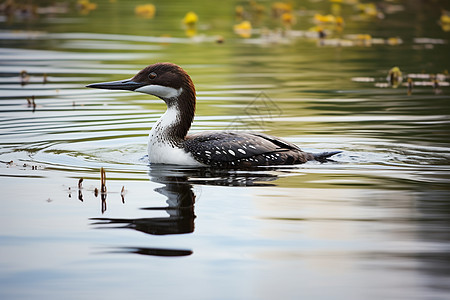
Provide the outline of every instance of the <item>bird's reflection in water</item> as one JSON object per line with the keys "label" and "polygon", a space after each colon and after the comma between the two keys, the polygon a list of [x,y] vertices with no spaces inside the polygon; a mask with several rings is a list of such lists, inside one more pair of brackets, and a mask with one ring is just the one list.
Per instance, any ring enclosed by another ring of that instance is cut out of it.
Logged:
{"label": "bird's reflection in water", "polygon": [[[194,221],[196,217],[194,212],[195,196],[192,185],[250,186],[256,186],[273,185],[266,182],[277,179],[277,175],[272,174],[266,171],[253,172],[244,171],[215,170],[207,168],[202,169],[182,168],[177,168],[160,165],[150,167],[150,181],[164,185],[155,189],[154,191],[167,197],[166,201],[168,205],[165,207],[145,207],[141,209],[150,211],[165,210],[169,216],[165,217],[141,218],[138,219],[112,218],[92,218],[97,228],[127,228],[136,230],[147,234],[154,235],[185,234],[194,232]],[[134,253],[143,255],[160,256],[184,256],[192,254],[193,250],[178,249],[144,248],[140,247],[121,247],[112,252],[129,253]]]}

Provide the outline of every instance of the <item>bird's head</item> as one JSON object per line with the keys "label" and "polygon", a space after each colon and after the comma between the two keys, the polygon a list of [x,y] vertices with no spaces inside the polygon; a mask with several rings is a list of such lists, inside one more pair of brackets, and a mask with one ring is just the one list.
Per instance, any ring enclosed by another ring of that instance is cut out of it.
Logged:
{"label": "bird's head", "polygon": [[195,87],[189,75],[180,67],[171,63],[155,63],[157,64],[150,65],[138,72],[135,76],[130,79],[108,82],[88,84],[87,87],[92,88],[119,90],[127,90],[144,93],[158,97],[164,100],[168,105],[172,100],[177,99],[183,94],[188,97],[195,100]]}

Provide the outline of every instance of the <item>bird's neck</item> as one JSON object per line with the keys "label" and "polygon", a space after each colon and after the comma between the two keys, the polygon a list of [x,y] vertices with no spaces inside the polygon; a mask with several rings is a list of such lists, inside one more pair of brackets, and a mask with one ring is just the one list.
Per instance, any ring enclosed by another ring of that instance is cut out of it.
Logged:
{"label": "bird's neck", "polygon": [[184,90],[177,98],[164,99],[167,105],[167,111],[164,113],[153,127],[151,131],[150,138],[160,143],[169,143],[175,146],[180,146],[184,140],[191,126],[195,112],[195,93],[187,93]]}

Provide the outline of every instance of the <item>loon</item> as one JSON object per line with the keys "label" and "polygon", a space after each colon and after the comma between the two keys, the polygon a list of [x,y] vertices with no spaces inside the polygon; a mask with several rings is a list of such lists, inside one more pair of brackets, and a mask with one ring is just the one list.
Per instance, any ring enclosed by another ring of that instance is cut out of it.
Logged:
{"label": "loon", "polygon": [[86,86],[92,88],[118,90],[126,90],[143,93],[155,96],[163,100],[167,104],[167,109],[150,131],[148,146],[148,155],[150,164],[171,164],[189,166],[205,166],[225,168],[242,168],[258,166],[267,166],[300,164],[312,160],[323,161],[341,151],[326,152],[315,154],[304,152],[296,145],[276,137],[260,133],[244,132],[211,131],[192,134],[187,135],[195,114],[196,100],[196,92],[193,82],[188,74],[180,66],[170,63],[156,63],[146,67],[130,79],[108,82],[90,84]]}

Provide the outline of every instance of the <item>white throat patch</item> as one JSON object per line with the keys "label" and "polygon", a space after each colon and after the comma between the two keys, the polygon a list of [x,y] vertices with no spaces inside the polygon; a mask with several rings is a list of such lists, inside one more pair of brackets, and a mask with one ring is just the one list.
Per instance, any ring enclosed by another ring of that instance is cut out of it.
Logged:
{"label": "white throat patch", "polygon": [[194,157],[183,149],[178,146],[173,144],[168,138],[168,131],[172,126],[176,126],[179,119],[179,109],[175,106],[170,106],[152,128],[149,135],[148,152],[149,161],[152,163],[173,164],[178,165],[201,166],[202,164],[194,159]]}
{"label": "white throat patch", "polygon": [[173,88],[159,85],[147,85],[136,89],[135,92],[139,92],[144,93],[162,98],[174,98],[180,96],[183,90],[181,87],[178,89]]}

